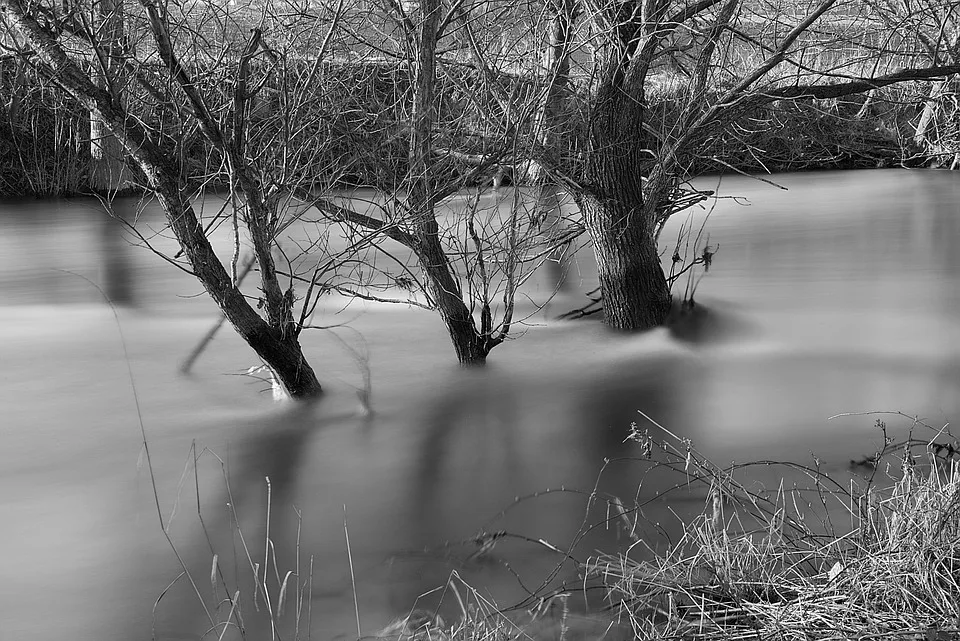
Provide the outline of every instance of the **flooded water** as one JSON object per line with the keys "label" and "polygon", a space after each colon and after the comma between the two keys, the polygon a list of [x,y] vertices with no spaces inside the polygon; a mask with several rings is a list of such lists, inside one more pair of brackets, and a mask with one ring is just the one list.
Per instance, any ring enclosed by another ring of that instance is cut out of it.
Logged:
{"label": "flooded water", "polygon": [[[557,549],[578,560],[634,542],[622,529],[609,524],[608,494],[645,505],[638,533],[654,548],[679,531],[677,516],[699,511],[705,489],[672,490],[683,474],[646,473],[638,443],[624,442],[631,421],[652,429],[637,409],[721,464],[762,459],[811,463],[842,477],[850,461],[875,451],[881,438],[868,411],[902,412],[941,427],[956,415],[960,347],[960,186],[954,173],[880,171],[777,176],[784,189],[739,178],[698,182],[736,199],[718,201],[704,233],[718,253],[696,296],[738,331],[694,350],[659,333],[630,339],[608,336],[595,322],[557,323],[548,318],[580,304],[597,282],[588,249],[577,254],[573,290],[552,300],[546,313],[525,302],[530,317],[519,338],[494,350],[488,373],[459,372],[440,321],[422,310],[373,305],[326,305],[324,325],[344,323],[350,328],[306,334],[306,354],[332,393],[311,410],[273,408],[266,385],[241,374],[257,362],[228,330],[220,334],[187,377],[177,367],[216,318],[195,282],[143,248],[129,254],[140,307],[114,315],[82,276],[101,283],[96,206],[88,201],[0,204],[0,324],[4,337],[0,351],[0,544],[10,552],[0,574],[0,638],[105,640],[197,639],[230,609],[218,602],[224,585],[247,588],[270,557],[270,602],[276,605],[285,572],[294,570],[313,587],[299,594],[287,584],[283,638],[293,638],[299,603],[300,635],[323,639],[356,637],[371,633],[417,604],[457,614],[457,598],[435,591],[455,571],[499,605],[534,604],[558,585],[579,586],[576,566]],[[368,355],[375,415],[359,417],[355,392],[364,379],[354,351]],[[148,207],[137,228],[163,249],[173,247]],[[787,473],[780,467],[747,470],[743,480],[775,488]],[[548,284],[534,278],[526,290],[535,301],[547,299]],[[248,605],[249,626],[264,636],[270,632]],[[911,421],[887,413],[891,431],[901,431]],[[224,573],[211,585],[214,553]],[[661,236],[669,257],[675,226]],[[264,547],[268,506],[272,551]],[[229,239],[222,234],[217,247],[229,255]],[[185,566],[197,587],[179,576]]]}

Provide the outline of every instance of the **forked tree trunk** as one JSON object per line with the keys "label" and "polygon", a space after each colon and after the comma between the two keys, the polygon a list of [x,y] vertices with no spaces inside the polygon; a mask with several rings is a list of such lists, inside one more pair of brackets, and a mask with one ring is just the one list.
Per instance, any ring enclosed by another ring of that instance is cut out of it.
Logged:
{"label": "forked tree trunk", "polygon": [[135,157],[150,180],[175,235],[198,278],[235,330],[271,369],[288,394],[295,399],[317,399],[323,391],[314,371],[304,357],[296,332],[271,326],[251,307],[216,255],[179,183],[178,174],[174,167],[142,149]]}
{"label": "forked tree trunk", "polygon": [[464,304],[460,287],[452,275],[448,260],[436,235],[421,235],[418,257],[422,267],[426,273],[431,295],[443,321],[453,344],[459,363],[465,366],[482,366],[486,364],[486,358],[493,346],[486,338],[478,334],[475,321],[468,307]]}
{"label": "forked tree trunk", "polygon": [[413,70],[415,91],[414,95],[407,181],[410,185],[408,205],[412,215],[416,244],[413,248],[426,277],[429,292],[448,331],[459,362],[466,366],[485,365],[487,355],[496,343],[478,332],[471,311],[463,301],[462,292],[440,240],[433,193],[434,171],[432,152],[436,107],[437,42],[441,10],[441,0],[420,0],[418,10],[418,30],[417,53]]}

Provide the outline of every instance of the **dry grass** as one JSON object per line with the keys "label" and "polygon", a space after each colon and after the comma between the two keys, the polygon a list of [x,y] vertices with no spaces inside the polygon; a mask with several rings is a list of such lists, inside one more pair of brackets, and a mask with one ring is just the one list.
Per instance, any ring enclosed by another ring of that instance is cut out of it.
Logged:
{"label": "dry grass", "polygon": [[[154,607],[154,626],[158,615],[176,613],[181,623],[190,626],[184,606],[192,599],[197,606],[195,626],[205,627],[203,639],[255,639],[259,641],[310,638],[314,576],[314,559],[301,550],[301,514],[297,512],[293,530],[294,540],[281,536],[282,545],[289,545],[292,549],[277,548],[273,530],[291,530],[288,519],[275,517],[272,482],[265,477],[263,487],[232,484],[226,463],[215,453],[205,448],[199,452],[194,444],[187,458],[179,481],[175,501],[168,518],[159,515],[159,524],[180,569],[179,575],[158,597]],[[175,542],[172,530],[181,513],[195,500],[197,512],[194,517],[202,532],[204,553],[192,545],[183,547]],[[262,492],[264,497],[262,522],[254,525],[237,512],[236,505],[246,503]],[[208,486],[203,463],[212,461],[213,477],[221,476],[222,488]],[[208,495],[217,496],[227,513],[202,508]],[[152,468],[149,472],[156,491]],[[207,573],[201,571],[205,561]]]}
{"label": "dry grass", "polygon": [[[944,457],[944,445],[910,439],[904,443],[889,446],[873,460],[888,470],[849,484],[847,489],[811,468],[813,501],[803,501],[800,488],[775,490],[769,497],[753,493],[733,481],[727,470],[712,469],[708,462],[697,459],[694,465],[706,477],[713,476],[711,497],[705,512],[686,527],[682,538],[666,554],[638,562],[624,555],[601,556],[588,569],[604,581],[612,609],[630,622],[636,638],[731,639],[956,639],[960,612],[960,469],[949,448]],[[838,511],[850,525],[839,528]],[[887,460],[899,455],[899,463]],[[882,475],[889,483],[877,482]]]}
{"label": "dry grass", "polygon": [[[652,464],[671,466],[694,482],[711,484],[706,509],[684,527],[682,536],[664,552],[635,555],[644,542],[637,536],[632,550],[595,557],[582,565],[583,581],[598,581],[606,593],[606,609],[589,616],[568,611],[569,591],[541,597],[537,609],[506,614],[453,575],[443,598],[457,598],[461,620],[449,626],[430,612],[418,610],[377,634],[379,638],[453,641],[524,639],[571,641],[583,639],[713,639],[720,640],[765,639],[803,640],[892,639],[935,641],[960,640],[960,470],[954,438],[938,430],[929,440],[910,438],[894,444],[880,421],[886,444],[884,450],[851,465],[858,472],[844,482],[814,468],[805,468],[810,485],[757,492],[734,480],[743,467],[720,469],[698,455],[689,442],[671,436],[657,443],[646,433],[636,433]],[[640,511],[622,510],[611,519],[629,525]]]}
{"label": "dry grass", "polygon": [[[660,426],[630,435],[640,446],[639,468],[675,471],[683,480],[676,489],[699,484],[709,488],[705,510],[685,524],[680,537],[657,553],[636,532],[644,505],[627,506],[616,498],[591,493],[591,503],[608,503],[607,525],[622,527],[632,545],[622,552],[594,557],[579,564],[582,588],[604,593],[604,609],[586,614],[569,605],[583,602],[571,585],[527,599],[526,609],[504,610],[453,572],[445,585],[424,596],[423,603],[441,601],[457,620],[446,622],[436,610],[415,602],[408,613],[364,639],[452,641],[684,639],[781,639],[790,641],[891,639],[933,641],[960,640],[960,465],[957,441],[947,432],[914,422],[905,441],[893,442],[884,423],[876,421],[883,434],[884,449],[851,464],[850,474],[827,474],[817,466],[764,462],[720,468],[699,454],[690,441],[676,437]],[[277,638],[280,613],[294,603],[292,638],[310,638],[309,605],[314,570],[301,567],[298,535],[296,567],[281,572],[273,550],[268,492],[265,539],[259,554],[239,530],[241,556],[254,580],[253,600],[271,623],[260,638]],[[209,591],[217,605],[207,611],[214,639],[242,626],[238,587],[225,580],[217,555],[212,556]],[[807,483],[759,490],[739,480],[755,465],[780,465],[807,478]],[[197,597],[206,602],[201,579],[190,579]],[[231,507],[234,503],[230,484],[226,484]],[[363,602],[358,603],[358,631]],[[193,455],[191,468],[201,456]]]}

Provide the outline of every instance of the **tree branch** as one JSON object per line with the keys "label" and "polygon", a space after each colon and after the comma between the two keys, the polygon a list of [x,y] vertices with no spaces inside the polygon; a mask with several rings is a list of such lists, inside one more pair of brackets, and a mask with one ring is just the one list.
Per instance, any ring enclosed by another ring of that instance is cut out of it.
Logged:
{"label": "tree branch", "polygon": [[235,158],[240,159],[245,152],[247,118],[250,95],[248,91],[248,83],[250,68],[250,63],[260,45],[262,34],[260,29],[256,28],[251,31],[250,38],[239,58],[237,69],[237,76],[234,90],[233,100],[234,104],[233,113],[232,147]]}
{"label": "tree branch", "polygon": [[[238,332],[267,362],[276,363],[288,356],[287,348],[278,341],[275,333],[250,305],[231,279],[212,247],[180,182],[178,169],[173,165],[172,155],[149,138],[143,124],[129,115],[107,91],[96,86],[74,61],[70,60],[51,32],[40,25],[20,0],[0,0],[0,10],[6,23],[13,27],[38,54],[52,81],[72,96],[95,116],[100,119],[138,164],[165,211],[167,220],[199,280]],[[305,363],[299,363],[298,367],[309,368]]]}
{"label": "tree branch", "polygon": [[191,106],[191,110],[201,129],[210,141],[221,150],[225,148],[224,136],[216,121],[210,112],[192,79],[175,54],[167,23],[151,0],[139,0],[146,11],[159,54],[171,75],[176,81],[186,96]]}
{"label": "tree branch", "polygon": [[[736,99],[767,73],[783,61],[789,48],[798,37],[810,28],[810,26],[832,7],[837,0],[825,0],[803,20],[795,26],[780,44],[774,54],[769,57],[735,86],[728,91],[718,102],[718,106]],[[705,118],[710,117],[708,112]]]}
{"label": "tree branch", "polygon": [[786,86],[763,91],[758,96],[762,98],[761,104],[784,99],[824,99],[835,98],[864,92],[901,82],[937,79],[942,79],[953,75],[960,74],[960,65],[944,65],[921,68],[906,68],[892,73],[871,78],[860,78],[847,82],[821,85],[817,84]]}
{"label": "tree branch", "polygon": [[327,200],[318,200],[313,202],[313,206],[326,215],[337,221],[342,221],[381,233],[407,247],[415,250],[419,245],[417,239],[412,235],[400,229],[395,225],[335,204]]}

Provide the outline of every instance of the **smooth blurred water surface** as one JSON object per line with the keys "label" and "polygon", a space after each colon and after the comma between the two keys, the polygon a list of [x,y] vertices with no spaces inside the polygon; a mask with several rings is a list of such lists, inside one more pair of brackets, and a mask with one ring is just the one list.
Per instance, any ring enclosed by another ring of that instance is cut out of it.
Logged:
{"label": "smooth blurred water surface", "polygon": [[[306,353],[332,394],[312,411],[272,408],[265,385],[241,374],[257,361],[229,330],[221,333],[187,378],[176,367],[216,318],[199,285],[143,248],[129,251],[140,306],[114,314],[79,274],[101,283],[97,204],[91,200],[0,204],[0,409],[0,543],[9,553],[0,573],[0,638],[118,640],[200,638],[204,617],[184,580],[165,592],[181,568],[161,531],[140,428],[146,434],[164,521],[174,512],[170,535],[202,594],[210,593],[211,552],[197,518],[197,495],[220,560],[232,571],[245,563],[225,504],[236,505],[253,559],[263,560],[266,476],[271,477],[271,535],[282,567],[312,568],[311,618],[314,638],[356,637],[355,591],[364,635],[386,624],[456,570],[503,606],[536,590],[551,568],[561,567],[552,584],[576,578],[575,569],[536,540],[568,549],[579,559],[631,542],[613,527],[598,527],[579,538],[582,525],[603,522],[605,505],[585,511],[592,490],[644,501],[678,482],[672,475],[642,475],[637,444],[622,442],[638,409],[722,464],[764,459],[811,463],[815,455],[825,470],[843,477],[850,460],[873,452],[881,439],[871,415],[828,418],[843,413],[899,411],[942,427],[957,413],[960,185],[950,172],[880,170],[775,176],[784,189],[744,178],[702,179],[696,186],[730,196],[714,204],[703,239],[719,251],[696,296],[739,331],[697,350],[676,344],[662,333],[632,338],[611,337],[594,322],[556,323],[551,316],[581,304],[597,278],[588,247],[578,253],[573,272],[574,290],[551,299],[546,313],[525,302],[517,339],[494,350],[488,373],[459,372],[439,318],[422,310],[329,302],[321,322],[351,328],[305,334]],[[648,543],[679,531],[676,515],[699,511],[705,493],[684,491],[646,506]],[[363,372],[344,343],[369,356],[375,416],[364,420],[355,413]],[[173,247],[152,204],[137,221],[139,232],[167,251]],[[747,478],[774,488],[785,476],[781,467],[750,470]],[[509,531],[488,555],[477,555],[477,532]],[[535,303],[551,298],[547,279],[534,277],[525,290]],[[678,218],[661,235],[667,259],[682,219]],[[225,258],[232,250],[228,230],[219,230],[214,243]],[[199,455],[199,480],[185,470],[207,446],[221,458]],[[901,432],[909,420],[886,414],[891,430]],[[222,484],[220,459],[231,473],[231,497]],[[429,608],[441,595],[434,592],[420,602]]]}

